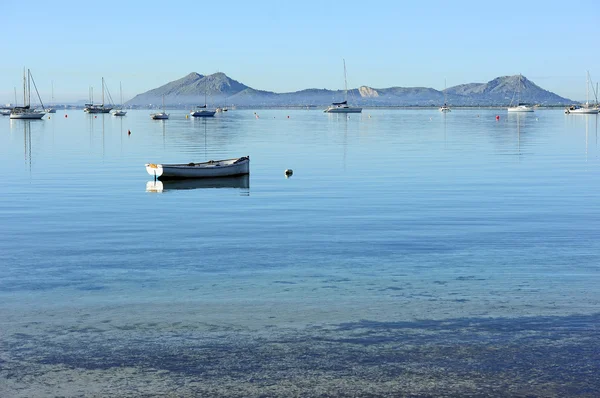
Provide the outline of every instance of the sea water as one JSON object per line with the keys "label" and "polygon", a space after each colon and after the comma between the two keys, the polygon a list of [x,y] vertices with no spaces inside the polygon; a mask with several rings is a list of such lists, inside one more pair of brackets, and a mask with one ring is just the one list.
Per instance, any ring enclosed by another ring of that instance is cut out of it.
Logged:
{"label": "sea water", "polygon": [[[0,119],[0,155],[4,165],[0,189],[0,396],[163,395],[246,396],[436,394],[442,391],[463,395],[484,393],[550,395],[593,395],[600,386],[591,375],[599,370],[598,324],[600,309],[600,166],[597,115],[565,115],[559,110],[539,110],[531,114],[509,114],[499,109],[456,109],[446,114],[433,109],[364,109],[362,114],[326,114],[319,110],[240,110],[219,113],[213,118],[188,118],[186,112],[173,110],[168,121],[151,121],[148,111],[131,110],[122,118],[65,109],[38,121]],[[250,156],[250,179],[206,186],[185,182],[160,188],[145,171],[144,163],[183,163],[232,158]]]}

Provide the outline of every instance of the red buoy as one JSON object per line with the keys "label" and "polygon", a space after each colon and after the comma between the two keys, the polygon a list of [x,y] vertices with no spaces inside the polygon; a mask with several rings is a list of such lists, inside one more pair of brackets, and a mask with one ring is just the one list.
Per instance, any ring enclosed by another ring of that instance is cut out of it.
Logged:
{"label": "red buoy", "polygon": [[65,118],[69,117],[67,116],[69,115],[65,114]]}
{"label": "red buoy", "polygon": [[500,116],[498,115],[496,115],[496,119],[497,121],[500,120]]}

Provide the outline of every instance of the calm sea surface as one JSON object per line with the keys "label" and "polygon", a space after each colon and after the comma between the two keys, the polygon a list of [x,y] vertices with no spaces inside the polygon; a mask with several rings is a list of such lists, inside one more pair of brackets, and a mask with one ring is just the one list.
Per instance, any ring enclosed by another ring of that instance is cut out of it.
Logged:
{"label": "calm sea surface", "polygon": [[[384,110],[365,110],[359,115],[332,115],[313,110],[233,110],[209,119],[187,119],[184,110],[172,111],[168,121],[151,121],[148,111],[129,111],[125,118],[88,115],[79,110],[59,111],[40,121],[0,120],[0,155],[4,167],[0,193],[0,396],[137,396],[141,395],[206,396],[304,396],[469,395],[598,396],[600,392],[600,314],[600,153],[597,116],[564,115],[562,110],[539,110],[532,114],[507,114],[506,110]],[[145,170],[144,163],[182,163],[247,156],[251,159],[249,180],[237,179],[207,186],[196,183],[155,184]],[[295,172],[289,179],[283,175],[287,168]]]}

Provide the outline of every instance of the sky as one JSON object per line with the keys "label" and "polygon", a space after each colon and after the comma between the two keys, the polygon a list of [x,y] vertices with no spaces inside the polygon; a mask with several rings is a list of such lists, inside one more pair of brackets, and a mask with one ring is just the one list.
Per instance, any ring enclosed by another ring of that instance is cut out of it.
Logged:
{"label": "sky", "polygon": [[585,99],[587,69],[594,82],[600,80],[600,35],[596,30],[599,20],[598,3],[587,0],[572,3],[561,1],[374,1],[333,0],[200,2],[196,1],[123,1],[104,0],[99,3],[72,1],[53,2],[29,0],[26,8],[15,1],[4,0],[1,9],[0,103],[14,102],[15,90],[22,99],[23,67],[30,69],[43,100],[49,101],[53,84],[55,103],[87,100],[90,86],[99,94],[103,76],[116,103],[122,82],[124,100],[194,72],[205,74],[220,72],[252,88],[277,92],[287,92],[310,88],[344,89],[343,58],[346,63],[349,89],[364,85],[376,88],[397,86],[442,88],[472,82],[486,82],[500,76],[522,74],[541,87],[571,99]]}

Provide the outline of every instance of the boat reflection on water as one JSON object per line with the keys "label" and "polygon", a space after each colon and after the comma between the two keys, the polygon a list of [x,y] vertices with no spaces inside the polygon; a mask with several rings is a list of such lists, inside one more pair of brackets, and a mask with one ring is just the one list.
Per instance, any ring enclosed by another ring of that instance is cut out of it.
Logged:
{"label": "boat reflection on water", "polygon": [[167,180],[161,181],[159,180],[146,182],[146,192],[165,192],[173,190],[207,189],[224,188],[232,188],[242,190],[242,195],[249,195],[249,175],[236,176],[215,178],[207,178],[189,179]]}

